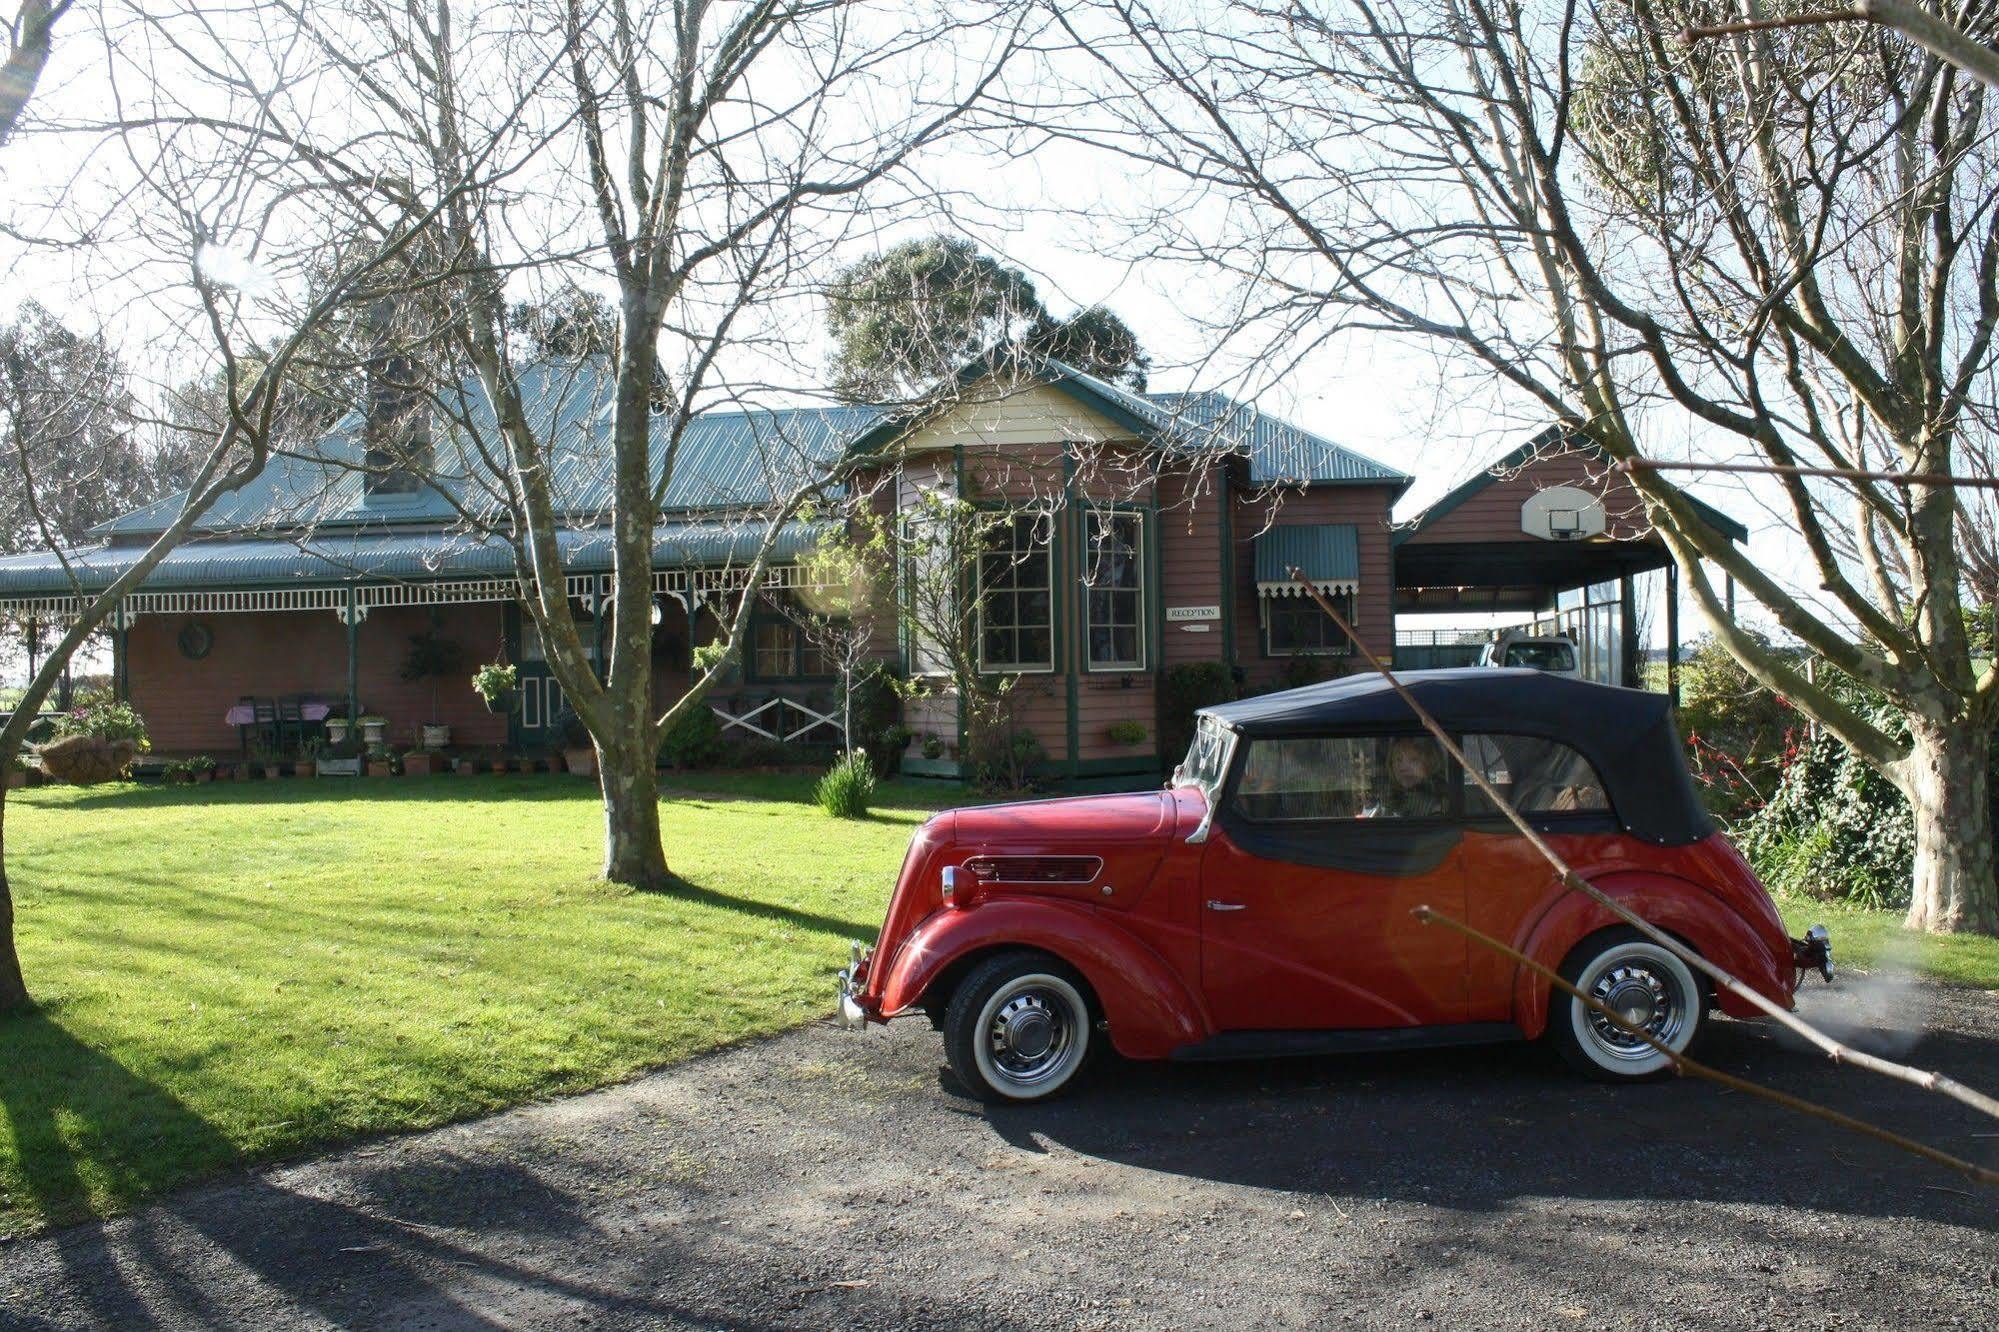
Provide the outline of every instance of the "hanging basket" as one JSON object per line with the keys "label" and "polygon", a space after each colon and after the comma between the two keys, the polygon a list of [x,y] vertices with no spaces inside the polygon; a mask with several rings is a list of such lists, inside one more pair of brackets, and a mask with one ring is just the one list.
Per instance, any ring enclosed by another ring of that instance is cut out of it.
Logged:
{"label": "hanging basket", "polygon": [[140,750],[132,740],[109,740],[77,734],[39,747],[36,751],[45,772],[58,780],[77,785],[89,785],[124,779]]}
{"label": "hanging basket", "polygon": [[516,702],[517,690],[505,690],[491,696],[480,695],[483,705],[490,714],[505,714],[513,712]]}

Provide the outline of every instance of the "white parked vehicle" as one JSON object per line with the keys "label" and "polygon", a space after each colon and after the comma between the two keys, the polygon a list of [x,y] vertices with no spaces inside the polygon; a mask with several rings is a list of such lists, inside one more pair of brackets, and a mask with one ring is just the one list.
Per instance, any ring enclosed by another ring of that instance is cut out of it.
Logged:
{"label": "white parked vehicle", "polygon": [[1529,668],[1556,675],[1578,677],[1580,673],[1575,645],[1569,638],[1561,636],[1542,637],[1518,635],[1503,637],[1486,645],[1481,654],[1479,664],[1486,667]]}

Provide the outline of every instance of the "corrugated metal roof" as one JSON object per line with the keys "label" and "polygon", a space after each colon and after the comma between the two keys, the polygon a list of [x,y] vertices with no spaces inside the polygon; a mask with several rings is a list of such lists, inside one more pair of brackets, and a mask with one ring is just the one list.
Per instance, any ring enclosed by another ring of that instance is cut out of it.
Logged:
{"label": "corrugated metal roof", "polygon": [[[434,481],[413,494],[368,496],[364,491],[362,417],[353,412],[309,448],[274,456],[260,476],[218,502],[199,522],[199,530],[217,532],[458,522],[465,512],[498,515],[498,480],[485,458],[501,456],[493,440],[494,416],[484,395],[468,382],[456,403],[465,423],[441,433],[435,449]],[[873,407],[831,406],[704,412],[688,421],[677,442],[670,437],[671,417],[655,417],[652,471],[655,486],[672,458],[673,475],[662,496],[662,510],[673,515],[762,506],[818,473],[884,415]],[[529,420],[548,448],[559,512],[580,527],[602,519],[610,512],[614,456],[609,430],[614,385],[600,361],[541,363],[522,372],[521,385]],[[181,508],[182,496],[174,495],[95,528],[93,535],[118,538],[157,534]]]}
{"label": "corrugated metal roof", "polygon": [[1351,590],[1359,578],[1358,526],[1351,524],[1293,524],[1275,526],[1255,536],[1255,577],[1260,591],[1266,594],[1302,595],[1288,570],[1295,567],[1321,589]]}
{"label": "corrugated metal roof", "polygon": [[[367,495],[363,487],[362,418],[353,412],[309,448],[273,457],[262,475],[217,502],[197,527],[211,533],[457,522],[465,511],[492,515],[501,511],[491,467],[493,415],[483,393],[468,383],[457,402],[467,424],[442,433],[436,448],[435,481],[411,495]],[[652,446],[655,485],[672,457],[672,480],[663,493],[663,511],[683,515],[760,506],[819,472],[870,431],[892,420],[884,410],[860,405],[703,412],[689,420],[677,443],[669,437],[671,418],[659,417]],[[1053,360],[1046,371],[1155,432],[1168,447],[1242,454],[1249,459],[1252,482],[1409,484],[1409,476],[1216,392],[1139,395]],[[601,361],[543,363],[523,371],[520,382],[530,421],[549,449],[560,513],[579,527],[602,519],[610,509],[613,454],[609,431],[614,386]],[[183,498],[177,494],[105,523],[92,533],[111,540],[158,534],[178,511]]]}
{"label": "corrugated metal roof", "polygon": [[1414,478],[1327,439],[1216,392],[1149,394],[1145,400],[1167,421],[1166,429],[1175,437],[1199,446],[1247,454],[1253,484],[1388,484],[1404,489]]}
{"label": "corrugated metal roof", "polygon": [[[269,587],[336,584],[360,581],[506,577],[514,571],[511,552],[502,541],[449,533],[376,534],[321,532],[302,540],[219,538],[192,539],[170,552],[143,584],[150,591],[198,587]],[[768,529],[759,522],[664,524],[655,535],[654,563],[659,568],[741,565],[750,562]],[[45,552],[0,558],[0,590],[20,596],[63,595],[73,590],[56,556]],[[613,542],[607,528],[565,529],[557,535],[565,569],[572,574],[610,570]],[[143,554],[143,546],[109,546],[70,553],[88,591],[105,587]],[[796,522],[778,531],[773,559],[788,562],[809,551],[831,528],[832,524]]]}

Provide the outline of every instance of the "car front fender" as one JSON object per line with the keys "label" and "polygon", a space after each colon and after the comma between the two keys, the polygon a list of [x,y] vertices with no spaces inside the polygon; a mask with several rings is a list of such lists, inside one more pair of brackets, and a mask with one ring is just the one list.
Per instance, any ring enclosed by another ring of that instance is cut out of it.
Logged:
{"label": "car front fender", "polygon": [[1113,1047],[1130,1058],[1163,1058],[1212,1034],[1206,1014],[1195,995],[1158,953],[1127,930],[1088,908],[1064,902],[1011,899],[938,910],[920,923],[894,955],[880,987],[879,1016],[886,1021],[921,1003],[930,985],[953,964],[975,953],[1006,948],[1029,948],[1047,952],[1069,964],[1088,982],[1101,1006]]}
{"label": "car front fender", "polygon": [[[1663,875],[1622,873],[1591,880],[1593,885],[1659,929],[1679,938],[1701,955],[1779,1005],[1791,1008],[1795,978],[1787,958],[1779,960],[1749,922],[1722,900],[1685,880]],[[1515,946],[1525,955],[1554,971],[1578,942],[1601,929],[1625,923],[1608,909],[1585,894],[1571,890],[1557,899]],[[1552,988],[1550,982],[1529,968],[1517,967],[1515,976],[1514,1021],[1530,1039],[1539,1036],[1546,1026]],[[1762,1011],[1726,991],[1717,991],[1717,1005],[1732,1017],[1758,1017]]]}

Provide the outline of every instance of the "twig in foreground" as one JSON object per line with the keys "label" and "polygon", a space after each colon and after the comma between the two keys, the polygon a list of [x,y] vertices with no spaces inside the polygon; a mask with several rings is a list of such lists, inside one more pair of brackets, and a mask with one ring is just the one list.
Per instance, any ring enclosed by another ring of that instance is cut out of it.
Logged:
{"label": "twig in foreground", "polygon": [[1871,1138],[1953,1170],[1984,1186],[1999,1185],[1999,1173],[1834,1109],[1718,1070],[1670,1048],[1651,1034],[1577,988],[1553,970],[1490,935],[1427,906],[1417,906],[1411,913],[1425,924],[1442,925],[1530,969],[1624,1031],[1667,1057],[1677,1069],[1731,1089],[1742,1091]]}
{"label": "twig in foreground", "polygon": [[1818,1047],[1835,1063],[1848,1063],[1949,1097],[1999,1119],[1999,1100],[1933,1071],[1918,1069],[1851,1048],[1787,1010],[1657,927],[1577,874],[1467,757],[1446,731],[1359,635],[1333,604],[1296,566],[1287,571],[1311,599],[1327,614],[1473,782],[1558,875],[1564,885],[1587,896],[1645,936],[1738,997],[1767,1014]]}

